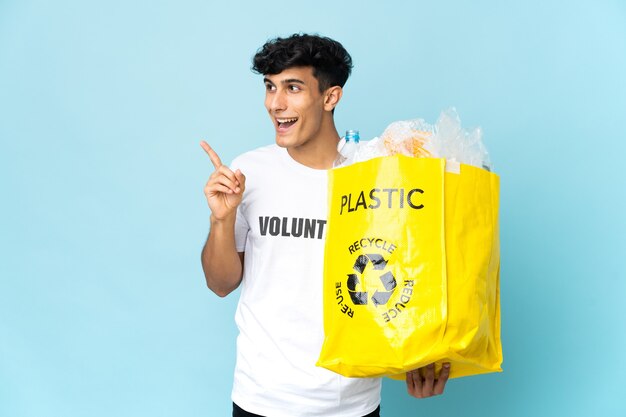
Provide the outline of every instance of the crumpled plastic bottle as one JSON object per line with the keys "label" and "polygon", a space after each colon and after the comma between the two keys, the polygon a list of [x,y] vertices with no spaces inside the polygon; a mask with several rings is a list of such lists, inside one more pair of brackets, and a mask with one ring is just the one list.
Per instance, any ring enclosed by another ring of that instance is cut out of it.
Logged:
{"label": "crumpled plastic bottle", "polygon": [[450,162],[461,163],[471,165],[491,171],[492,165],[487,150],[482,141],[482,128],[467,130],[462,128],[460,119],[455,107],[442,111],[435,125],[430,125],[422,119],[414,119],[394,122],[389,125],[380,136],[368,141],[359,142],[358,139],[354,142],[342,139],[339,150],[341,155],[334,166],[346,166],[352,163],[364,161],[377,157],[401,154],[414,157],[427,157],[444,158]]}
{"label": "crumpled plastic bottle", "polygon": [[434,128],[433,144],[438,157],[445,158],[449,160],[479,167],[490,171],[492,167],[488,152],[482,141],[482,129],[478,127],[468,131],[462,128],[460,119],[454,107],[441,112]]}

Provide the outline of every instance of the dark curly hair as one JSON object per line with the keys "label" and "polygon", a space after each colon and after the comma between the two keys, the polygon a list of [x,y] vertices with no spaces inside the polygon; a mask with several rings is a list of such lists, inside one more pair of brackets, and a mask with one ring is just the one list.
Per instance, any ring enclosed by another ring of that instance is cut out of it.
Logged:
{"label": "dark curly hair", "polygon": [[344,86],[351,72],[353,66],[351,57],[340,43],[327,37],[305,34],[294,34],[284,39],[279,37],[268,41],[258,50],[253,59],[252,71],[265,75],[271,75],[278,74],[288,68],[300,66],[312,66],[314,77],[318,80],[320,92],[324,91],[328,88],[334,86]]}

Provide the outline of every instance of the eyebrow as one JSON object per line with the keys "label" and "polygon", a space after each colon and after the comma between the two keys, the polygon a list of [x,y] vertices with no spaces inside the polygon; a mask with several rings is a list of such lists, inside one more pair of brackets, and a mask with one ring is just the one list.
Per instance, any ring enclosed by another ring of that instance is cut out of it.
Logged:
{"label": "eyebrow", "polygon": [[303,80],[293,78],[292,79],[288,79],[281,81],[282,84],[295,83],[304,85],[305,84]]}
{"label": "eyebrow", "polygon": [[[281,84],[285,84],[294,83],[305,85],[305,82],[299,79],[293,78],[289,79],[283,80],[282,79]],[[264,78],[263,80],[265,84],[266,83],[274,84],[272,81],[267,78]]]}

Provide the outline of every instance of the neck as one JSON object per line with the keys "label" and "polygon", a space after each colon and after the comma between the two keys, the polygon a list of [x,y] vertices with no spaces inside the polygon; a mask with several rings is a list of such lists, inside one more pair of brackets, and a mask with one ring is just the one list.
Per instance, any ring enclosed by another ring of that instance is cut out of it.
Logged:
{"label": "neck", "polygon": [[299,163],[313,169],[328,169],[332,168],[334,162],[337,157],[337,145],[340,138],[332,119],[327,123],[324,126],[317,137],[308,141],[304,144],[296,147],[291,147],[287,149],[290,156]]}

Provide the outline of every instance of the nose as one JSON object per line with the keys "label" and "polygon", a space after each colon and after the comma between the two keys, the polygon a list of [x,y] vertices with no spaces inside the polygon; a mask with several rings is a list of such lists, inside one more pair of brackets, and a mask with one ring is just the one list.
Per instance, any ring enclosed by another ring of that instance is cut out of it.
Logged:
{"label": "nose", "polygon": [[279,89],[273,92],[268,92],[266,99],[266,105],[268,110],[273,113],[276,112],[280,112],[286,110],[287,104],[285,93]]}

